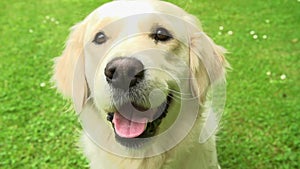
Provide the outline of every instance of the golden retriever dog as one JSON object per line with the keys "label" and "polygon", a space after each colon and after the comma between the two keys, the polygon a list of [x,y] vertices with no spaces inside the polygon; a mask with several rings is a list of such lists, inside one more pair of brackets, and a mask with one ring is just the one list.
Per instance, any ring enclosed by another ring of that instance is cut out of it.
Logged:
{"label": "golden retriever dog", "polygon": [[199,20],[173,4],[157,0],[120,0],[106,3],[95,10],[81,22],[74,26],[61,56],[55,59],[54,74],[53,78],[57,89],[65,96],[72,99],[76,111],[84,131],[80,140],[80,144],[93,169],[208,169],[219,168],[217,157],[215,136],[224,101],[225,71],[228,65],[224,57],[225,50],[216,44],[203,32]]}

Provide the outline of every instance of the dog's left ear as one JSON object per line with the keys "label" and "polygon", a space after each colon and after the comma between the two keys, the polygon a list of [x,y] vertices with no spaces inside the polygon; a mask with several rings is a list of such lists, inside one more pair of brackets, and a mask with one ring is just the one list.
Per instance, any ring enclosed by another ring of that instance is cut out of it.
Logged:
{"label": "dog's left ear", "polygon": [[195,17],[189,16],[186,22],[189,22],[190,30],[189,44],[190,48],[190,62],[191,74],[195,77],[192,77],[192,86],[199,99],[200,104],[205,106],[205,111],[200,115],[206,118],[205,122],[200,132],[199,141],[200,143],[204,143],[215,134],[218,129],[218,123],[219,123],[224,106],[226,93],[225,77],[226,75],[226,68],[230,68],[230,67],[225,58],[224,55],[227,51],[222,47],[217,45],[208,35],[203,32],[199,22]]}
{"label": "dog's left ear", "polygon": [[193,75],[195,79],[193,83],[197,83],[192,86],[197,86],[196,93],[200,98],[201,103],[204,103],[207,91],[206,91],[212,84],[221,82],[225,82],[225,77],[226,69],[229,65],[225,59],[224,55],[226,51],[223,47],[216,45],[213,40],[202,31],[199,21],[196,18],[189,16],[188,22],[193,25],[190,33],[190,67]]}
{"label": "dog's left ear", "polygon": [[71,34],[70,34],[64,50],[61,56],[55,58],[54,73],[53,78],[55,85],[59,92],[61,92],[65,97],[72,98],[73,100],[76,112],[80,113],[85,102],[87,98],[87,86],[85,77],[84,58],[84,54],[83,50],[84,46],[84,33],[86,29],[86,23],[82,22],[72,27]]}

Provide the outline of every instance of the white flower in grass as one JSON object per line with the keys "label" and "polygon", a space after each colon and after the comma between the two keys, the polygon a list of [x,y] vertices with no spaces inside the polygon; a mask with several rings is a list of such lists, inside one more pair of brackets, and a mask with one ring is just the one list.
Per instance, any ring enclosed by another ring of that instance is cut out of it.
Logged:
{"label": "white flower in grass", "polygon": [[253,35],[255,34],[255,31],[251,30],[253,31],[250,31],[250,34]]}
{"label": "white flower in grass", "polygon": [[254,40],[258,39],[258,35],[253,35],[253,39],[256,39]]}
{"label": "white flower in grass", "polygon": [[[271,20],[267,19],[264,21],[268,24],[271,22],[269,21]],[[300,0],[298,0],[298,1],[299,1]]]}
{"label": "white flower in grass", "polygon": [[218,32],[218,35],[222,35],[222,32]]}
{"label": "white flower in grass", "polygon": [[270,76],[271,75],[271,71],[266,72],[267,75]]}
{"label": "white flower in grass", "polygon": [[283,74],[280,76],[281,80],[285,80],[287,78],[285,74]]}
{"label": "white flower in grass", "polygon": [[264,36],[261,38],[266,39],[269,37],[267,35],[262,35]]}
{"label": "white flower in grass", "polygon": [[29,29],[29,33],[33,33],[33,30],[31,29]]}
{"label": "white flower in grass", "polygon": [[56,23],[58,26],[59,22],[60,21],[55,21],[55,25]]}
{"label": "white flower in grass", "polygon": [[49,16],[45,16],[45,17],[48,21],[50,18]]}
{"label": "white flower in grass", "polygon": [[228,35],[233,35],[233,31],[228,31]]}
{"label": "white flower in grass", "polygon": [[219,26],[219,30],[222,30],[220,31],[224,30],[224,27],[223,26]]}
{"label": "white flower in grass", "polygon": [[44,83],[43,81],[41,84],[40,82],[40,87],[45,87],[46,85],[45,81]]}

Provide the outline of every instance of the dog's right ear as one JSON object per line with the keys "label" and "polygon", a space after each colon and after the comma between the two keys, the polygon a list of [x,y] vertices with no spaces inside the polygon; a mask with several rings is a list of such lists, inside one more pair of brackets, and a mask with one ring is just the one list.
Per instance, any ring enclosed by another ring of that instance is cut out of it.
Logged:
{"label": "dog's right ear", "polygon": [[86,24],[83,22],[77,24],[71,28],[71,34],[70,34],[64,50],[61,56],[55,58],[54,71],[53,79],[55,83],[55,86],[65,97],[72,98],[74,103],[75,109],[78,113],[82,110],[82,107],[87,98],[87,86],[85,77],[84,58],[84,35],[86,28]]}

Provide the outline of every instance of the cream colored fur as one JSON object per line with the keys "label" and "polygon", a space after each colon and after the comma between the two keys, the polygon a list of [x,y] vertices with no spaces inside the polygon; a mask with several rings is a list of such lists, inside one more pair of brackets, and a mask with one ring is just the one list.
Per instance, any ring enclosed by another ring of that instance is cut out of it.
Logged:
{"label": "cream colored fur", "polygon": [[[123,54],[132,53],[145,47],[156,48],[174,52],[185,60],[189,67],[195,77],[202,77],[195,80],[193,84],[196,94],[199,98],[199,114],[191,131],[181,142],[172,149],[162,154],[152,157],[140,159],[119,157],[100,148],[83,132],[80,142],[85,155],[90,162],[91,169],[196,169],[209,169],[218,168],[215,136],[210,137],[205,143],[199,144],[199,133],[203,127],[207,116],[204,109],[206,99],[206,95],[210,85],[216,81],[225,80],[225,68],[228,65],[223,55],[225,51],[222,47],[216,45],[203,31],[198,20],[178,7],[169,3],[155,0],[141,0],[127,1],[122,0],[109,3],[97,9],[89,15],[86,19],[74,26],[67,42],[66,47],[61,56],[55,59],[55,69],[53,78],[59,91],[66,97],[72,98],[76,111],[80,113],[89,95],[87,84],[91,85],[98,84],[97,86],[90,88],[97,103],[95,103],[99,109],[99,112],[103,111],[110,101],[105,99],[109,92],[101,80],[103,75],[95,71],[96,82],[91,84],[90,80],[93,76],[86,72],[86,63],[92,56],[86,56],[86,46],[93,37],[95,33],[111,23],[123,18],[133,15],[145,13],[162,13],[178,17],[193,26],[184,31],[175,27],[173,31],[181,38],[188,38],[187,42],[188,46],[185,46],[178,42],[172,42],[161,45],[157,45],[149,41],[145,41],[146,37],[138,38],[127,40],[117,45],[101,62],[105,65],[112,58],[121,53]],[[126,23],[111,32],[119,33],[128,27],[130,23]],[[153,77],[159,77],[159,74],[152,74]],[[145,22],[150,24],[151,20]],[[103,85],[100,89],[96,87]],[[101,66],[97,69],[103,69]],[[137,31],[140,28],[136,27]]]}

